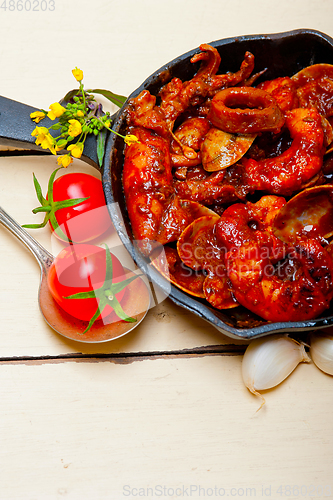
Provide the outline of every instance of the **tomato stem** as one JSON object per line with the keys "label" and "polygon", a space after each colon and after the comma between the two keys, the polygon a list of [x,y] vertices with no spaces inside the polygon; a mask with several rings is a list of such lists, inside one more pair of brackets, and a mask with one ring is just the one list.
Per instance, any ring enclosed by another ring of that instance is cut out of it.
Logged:
{"label": "tomato stem", "polygon": [[46,213],[44,220],[41,224],[26,224],[21,226],[25,228],[36,229],[44,227],[48,221],[50,221],[54,231],[59,237],[65,241],[72,242],[71,238],[63,232],[59,225],[55,215],[58,210],[75,206],[89,199],[89,197],[63,200],[55,202],[53,198],[53,186],[55,177],[58,171],[64,167],[59,167],[52,172],[48,182],[48,189],[47,198],[43,198],[41,187],[35,175],[33,175],[35,188],[38,200],[41,204],[41,206],[34,209],[31,211],[35,214],[42,212]]}
{"label": "tomato stem", "polygon": [[111,254],[108,245],[105,244],[106,264],[105,279],[103,285],[99,288],[85,292],[81,292],[65,297],[67,299],[77,299],[96,298],[98,301],[98,308],[83,333],[84,334],[88,331],[97,319],[103,312],[106,306],[110,306],[121,320],[129,322],[137,322],[135,318],[129,316],[125,313],[115,295],[126,287],[134,280],[141,275],[136,275],[121,281],[113,282],[113,267]]}

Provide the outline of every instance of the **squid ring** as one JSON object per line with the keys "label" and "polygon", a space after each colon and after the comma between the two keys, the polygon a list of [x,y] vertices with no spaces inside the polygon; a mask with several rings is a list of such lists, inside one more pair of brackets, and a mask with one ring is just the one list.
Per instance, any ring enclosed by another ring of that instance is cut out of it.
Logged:
{"label": "squid ring", "polygon": [[217,93],[212,100],[209,118],[213,125],[229,133],[257,133],[261,131],[271,131],[278,132],[282,127],[284,123],[284,116],[275,99],[269,94],[263,90],[257,88],[247,87],[230,87]]}

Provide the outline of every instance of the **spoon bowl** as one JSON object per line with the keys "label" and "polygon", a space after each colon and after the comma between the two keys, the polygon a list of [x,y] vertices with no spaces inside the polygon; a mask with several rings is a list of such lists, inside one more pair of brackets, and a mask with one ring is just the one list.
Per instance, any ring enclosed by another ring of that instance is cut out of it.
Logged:
{"label": "spoon bowl", "polygon": [[[15,236],[30,250],[36,259],[40,267],[41,272],[38,299],[40,310],[45,320],[51,328],[61,335],[69,339],[86,343],[98,343],[110,341],[118,338],[127,334],[139,325],[145,317],[150,306],[150,293],[143,279],[139,277],[129,284],[127,298],[122,305],[126,314],[136,319],[136,323],[129,323],[121,320],[114,322],[107,323],[107,317],[104,321],[100,320],[96,321],[86,333],[83,333],[87,326],[87,322],[75,318],[64,311],[56,302],[53,298],[49,290],[47,282],[48,272],[54,261],[54,256],[51,254],[10,216],[7,212],[0,207],[0,223],[4,226]],[[135,274],[126,268],[125,269],[127,278]],[[135,294],[135,301],[129,299]]]}

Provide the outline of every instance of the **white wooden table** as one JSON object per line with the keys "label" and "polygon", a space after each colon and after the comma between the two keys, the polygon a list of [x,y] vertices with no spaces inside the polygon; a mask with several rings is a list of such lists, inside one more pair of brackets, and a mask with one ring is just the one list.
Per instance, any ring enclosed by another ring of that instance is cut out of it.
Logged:
{"label": "white wooden table", "polygon": [[[7,230],[0,228],[0,500],[49,500],[65,498],[72,500],[138,498],[271,498],[275,499],[333,498],[333,432],[332,428],[333,378],[304,363],[279,387],[266,393],[266,406],[257,414],[258,401],[243,385],[240,368],[246,343],[229,339],[204,322],[167,300],[150,310],[144,322],[129,335],[112,342],[93,346],[64,339],[47,326],[38,309],[39,268],[34,258]],[[39,1],[21,2],[6,1],[0,7],[0,50],[1,72],[0,94],[33,106],[46,108],[76,85],[70,71],[76,66],[84,70],[86,86],[103,87],[126,96],[160,66],[201,43],[236,35],[279,32],[299,28],[313,28],[333,36],[333,1],[324,0],[319,4],[307,0],[281,1],[170,0],[163,2],[159,0],[96,0],[92,2]],[[21,224],[33,221],[31,211],[36,205],[32,179],[33,171],[44,188],[55,165],[54,157],[0,157],[0,205]],[[47,228],[31,233],[53,254],[56,248]],[[78,161],[70,169],[100,174]]]}

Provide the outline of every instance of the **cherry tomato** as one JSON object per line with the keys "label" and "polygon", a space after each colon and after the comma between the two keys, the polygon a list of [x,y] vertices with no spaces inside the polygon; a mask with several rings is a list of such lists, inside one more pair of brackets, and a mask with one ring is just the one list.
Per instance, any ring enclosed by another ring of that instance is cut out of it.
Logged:
{"label": "cherry tomato", "polygon": [[[85,201],[80,203],[72,207],[62,208],[56,211],[55,216],[62,231],[73,241],[79,243],[89,242],[99,237],[112,227],[112,224],[105,201],[102,183],[99,179],[91,175],[84,173],[69,173],[61,176],[56,179],[53,184],[53,200],[56,201],[79,198],[85,198],[90,197]],[[54,230],[50,221],[51,230]],[[53,233],[60,239],[57,233]]]}
{"label": "cherry tomato", "polygon": [[[98,246],[85,244],[74,244],[66,247],[58,254],[49,270],[48,277],[48,285],[51,295],[61,308],[74,317],[86,321],[90,321],[96,312],[99,302],[96,297],[92,298],[76,299],[67,299],[68,296],[83,292],[88,292],[102,287],[105,281],[106,273],[106,254],[107,250]],[[126,279],[124,269],[117,257],[110,253],[112,260],[112,283],[118,283]],[[110,305],[106,305],[101,314],[96,319],[104,318],[113,312],[111,297]],[[114,295],[120,304],[126,292],[126,288]],[[112,284],[108,284],[109,289]]]}

